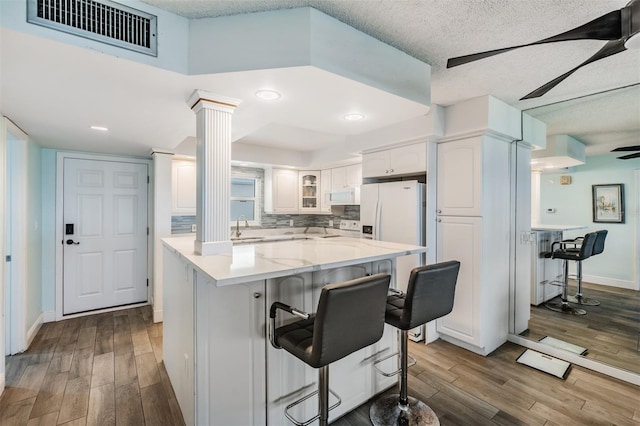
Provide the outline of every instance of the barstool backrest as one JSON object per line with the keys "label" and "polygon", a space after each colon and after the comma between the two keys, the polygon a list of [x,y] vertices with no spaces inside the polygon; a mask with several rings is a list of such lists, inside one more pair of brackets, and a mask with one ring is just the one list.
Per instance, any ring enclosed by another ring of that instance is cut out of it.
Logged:
{"label": "barstool backrest", "polygon": [[594,245],[592,253],[592,255],[596,255],[601,253],[604,251],[605,241],[606,237],[608,233],[608,230],[598,230],[600,231],[596,231],[597,235]]}
{"label": "barstool backrest", "polygon": [[595,243],[597,238],[597,232],[593,232],[591,233],[587,233],[584,237],[577,257],[581,260],[583,260],[589,257],[593,254],[594,248]]}
{"label": "barstool backrest", "polygon": [[314,325],[313,333],[312,352],[308,364],[316,368],[327,365],[376,342],[383,336],[386,300],[391,276],[387,274],[377,274],[345,282],[326,285],[322,290],[318,304]]}
{"label": "barstool backrest", "polygon": [[411,272],[408,285],[401,321],[408,328],[412,328],[448,314],[453,308],[456,282],[460,267],[460,261],[449,261],[415,268]]}

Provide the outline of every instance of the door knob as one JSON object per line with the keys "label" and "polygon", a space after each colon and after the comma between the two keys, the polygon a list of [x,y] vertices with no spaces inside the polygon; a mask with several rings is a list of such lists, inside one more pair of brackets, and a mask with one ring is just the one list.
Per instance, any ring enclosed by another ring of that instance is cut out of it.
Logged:
{"label": "door knob", "polygon": [[71,239],[67,239],[69,240],[66,240],[66,244],[69,245],[77,245],[81,244],[79,242],[75,242]]}

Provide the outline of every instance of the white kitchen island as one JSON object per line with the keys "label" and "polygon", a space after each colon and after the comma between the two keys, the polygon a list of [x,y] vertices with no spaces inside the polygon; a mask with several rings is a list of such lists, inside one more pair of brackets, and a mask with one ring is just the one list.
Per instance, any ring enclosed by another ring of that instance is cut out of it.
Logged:
{"label": "white kitchen island", "polygon": [[[290,423],[284,416],[284,407],[317,387],[317,371],[286,352],[272,348],[267,337],[268,307],[277,300],[314,313],[321,289],[324,285],[382,272],[395,275],[396,257],[426,252],[426,247],[344,237],[323,238],[235,245],[232,253],[202,257],[194,254],[192,237],[164,238],[163,262],[164,280],[163,356],[166,368],[187,425],[285,425]],[[343,404],[331,411],[330,420],[337,418],[365,402],[374,395],[394,385],[397,379],[379,375],[372,366],[375,360],[396,350],[395,329],[386,325],[383,338],[376,344],[361,350],[331,365],[330,370],[330,388],[341,396]],[[314,415],[317,407],[313,398],[293,415],[304,420]],[[280,324],[296,319],[279,312],[278,319]],[[394,369],[389,360],[388,369]]]}

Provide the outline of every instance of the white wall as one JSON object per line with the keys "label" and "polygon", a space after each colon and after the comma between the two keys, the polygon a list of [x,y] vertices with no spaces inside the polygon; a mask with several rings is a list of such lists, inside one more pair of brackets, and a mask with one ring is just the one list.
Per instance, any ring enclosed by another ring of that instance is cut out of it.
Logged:
{"label": "white wall", "polygon": [[[5,237],[4,233],[5,227],[5,193],[6,161],[5,157],[6,149],[6,122],[4,117],[0,116],[0,245],[0,254],[3,259],[5,255]],[[0,281],[3,285],[0,285],[0,356],[4,356],[5,352],[5,307],[4,292],[5,282],[4,277],[5,273],[4,262],[0,261]],[[5,384],[5,362],[0,362],[0,394],[4,390]]]}
{"label": "white wall", "polygon": [[[640,169],[640,159],[623,161],[615,158],[614,154],[600,156],[588,157],[585,165],[574,167],[563,173],[542,173],[540,185],[540,219],[542,224],[575,224],[588,226],[584,229],[565,233],[565,237],[571,238],[601,229],[608,229],[604,252],[583,262],[583,279],[588,282],[627,288],[636,288],[635,263],[640,253],[636,252],[636,231],[638,224],[637,197],[640,190],[636,184],[634,175],[636,170]],[[612,223],[593,223],[592,218],[592,185],[624,183],[626,219],[624,224]],[[560,185],[559,180],[560,175],[569,175],[572,179],[571,185]],[[547,208],[555,208],[556,213],[546,213]]]}
{"label": "white wall", "polygon": [[41,172],[41,147],[29,139],[27,146],[27,181],[26,242],[26,303],[26,331],[37,329],[42,321],[42,276],[41,262],[42,258],[42,235],[41,231],[42,207]]}
{"label": "white wall", "polygon": [[56,150],[50,149],[42,149],[41,158],[42,200],[42,223],[41,221],[42,239],[42,308],[45,313],[45,321],[55,321],[55,301],[56,283],[55,278],[56,274],[55,263],[56,250],[55,239],[56,184]]}

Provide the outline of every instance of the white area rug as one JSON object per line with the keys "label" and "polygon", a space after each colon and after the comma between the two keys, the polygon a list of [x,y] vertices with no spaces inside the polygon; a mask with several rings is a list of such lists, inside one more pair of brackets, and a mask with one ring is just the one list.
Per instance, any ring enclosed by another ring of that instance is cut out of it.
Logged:
{"label": "white area rug", "polygon": [[568,362],[552,357],[551,356],[527,349],[516,359],[516,362],[534,368],[564,380],[568,374],[571,364]]}

